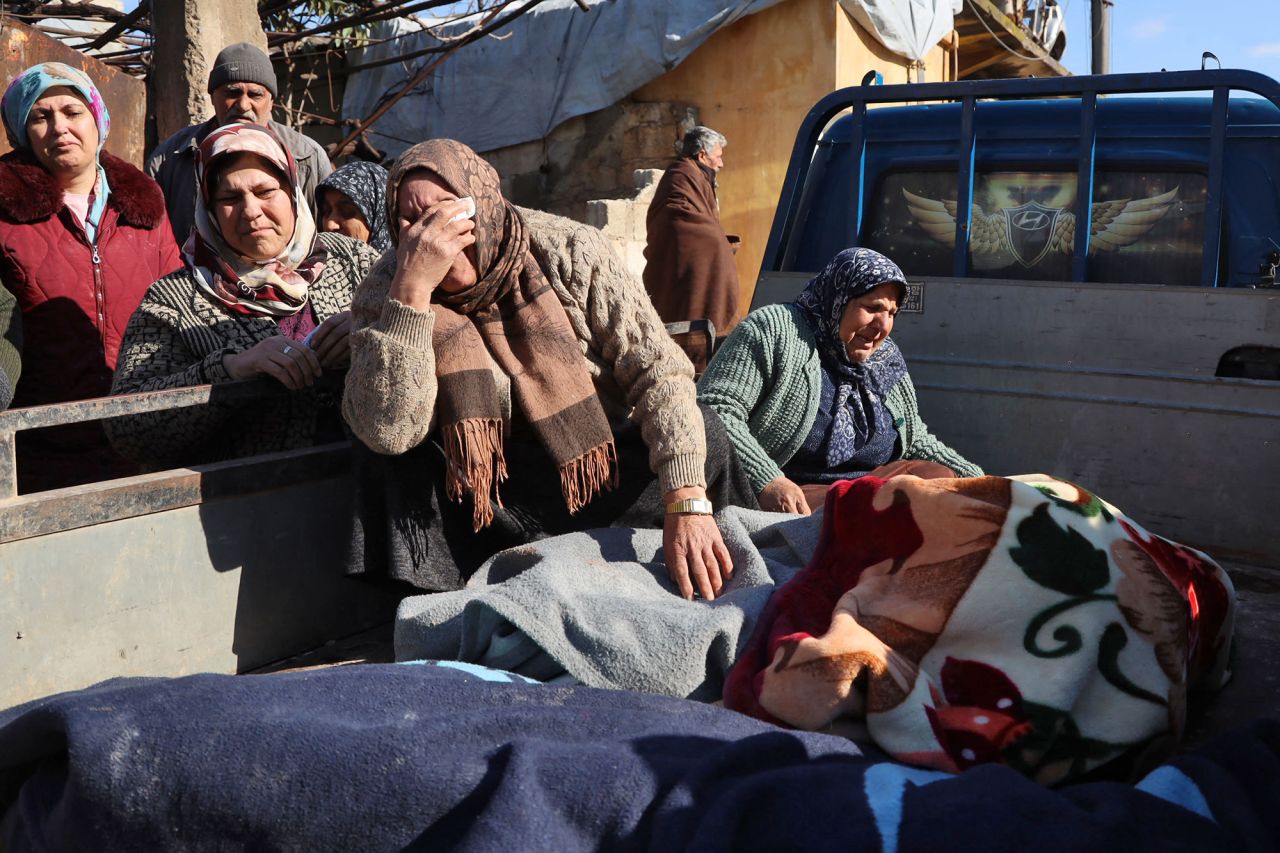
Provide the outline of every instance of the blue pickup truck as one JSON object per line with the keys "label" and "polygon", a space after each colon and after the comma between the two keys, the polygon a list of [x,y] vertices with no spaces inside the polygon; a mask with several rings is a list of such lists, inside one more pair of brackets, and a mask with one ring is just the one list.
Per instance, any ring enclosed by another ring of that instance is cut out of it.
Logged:
{"label": "blue pickup truck", "polygon": [[1254,72],[1224,70],[1067,78],[852,87],[831,94],[813,108],[798,134],[752,306],[791,299],[809,276],[844,246],[868,245],[899,261],[913,283],[893,335],[907,355],[928,424],[949,443],[993,473],[1051,472],[1084,482],[1163,533],[1247,566],[1280,569],[1280,529],[1271,515],[1280,505],[1280,291],[1275,288],[1280,252],[1280,83]]}

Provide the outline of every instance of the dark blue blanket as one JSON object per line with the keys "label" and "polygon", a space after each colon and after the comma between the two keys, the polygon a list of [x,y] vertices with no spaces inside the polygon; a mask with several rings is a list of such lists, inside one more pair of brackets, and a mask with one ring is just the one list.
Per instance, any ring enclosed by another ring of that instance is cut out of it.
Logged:
{"label": "dark blue blanket", "polygon": [[615,691],[545,686],[424,665],[371,665],[263,676],[198,676],[169,680],[117,680],[0,712],[0,846],[7,851],[188,849],[389,850],[412,846],[489,850],[682,849],[841,850],[990,849],[1098,851],[1272,849],[1280,831],[1280,724],[1264,721],[1157,770],[1136,787],[1102,781],[1049,791],[1002,767],[982,767],[957,776],[913,769],[862,754],[848,741],[819,734],[784,731],[726,710],[689,701]]}

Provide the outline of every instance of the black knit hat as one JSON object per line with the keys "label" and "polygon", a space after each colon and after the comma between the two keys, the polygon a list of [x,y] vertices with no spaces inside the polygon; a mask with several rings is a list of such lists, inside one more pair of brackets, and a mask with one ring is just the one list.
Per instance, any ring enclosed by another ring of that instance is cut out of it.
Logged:
{"label": "black knit hat", "polygon": [[226,47],[217,55],[209,75],[208,89],[211,93],[220,86],[235,82],[256,83],[266,88],[274,98],[277,94],[276,76],[269,58],[263,51],[254,45],[246,42],[241,42]]}

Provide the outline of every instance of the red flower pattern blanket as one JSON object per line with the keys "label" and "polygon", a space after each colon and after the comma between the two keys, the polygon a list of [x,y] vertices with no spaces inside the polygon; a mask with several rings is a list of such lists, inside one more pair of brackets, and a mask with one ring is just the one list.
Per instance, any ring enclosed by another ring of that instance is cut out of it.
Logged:
{"label": "red flower pattern blanket", "polygon": [[1188,689],[1217,688],[1225,682],[1234,611],[1234,592],[1226,573],[1205,554],[1153,535],[1083,488],[1042,475],[923,480],[910,476],[841,482],[829,490],[819,545],[807,567],[775,593],[725,684],[725,705],[759,718],[808,730],[824,729],[841,717],[864,719],[870,738],[901,761],[952,772],[990,761],[1008,765],[1047,785],[1077,779],[1100,765],[1123,759],[1144,765],[1163,756],[1182,733]]}

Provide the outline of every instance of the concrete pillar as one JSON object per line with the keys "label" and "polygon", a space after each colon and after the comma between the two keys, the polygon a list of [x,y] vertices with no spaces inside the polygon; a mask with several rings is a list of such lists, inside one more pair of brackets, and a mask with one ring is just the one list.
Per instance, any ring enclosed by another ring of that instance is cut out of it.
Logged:
{"label": "concrete pillar", "polygon": [[153,0],[151,15],[155,38],[153,79],[154,112],[158,139],[164,139],[182,128],[212,116],[207,90],[208,73],[217,54],[225,46],[238,42],[249,42],[267,50],[266,38],[261,26],[256,0]]}

